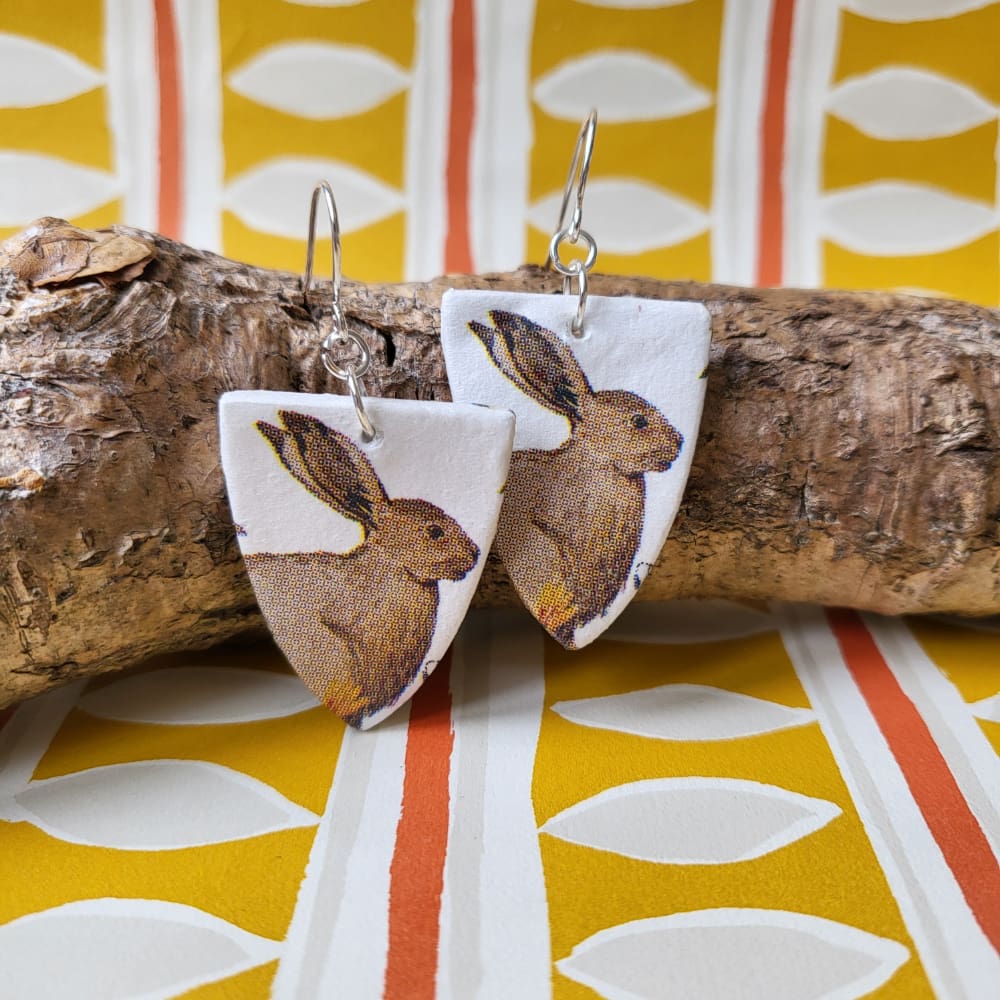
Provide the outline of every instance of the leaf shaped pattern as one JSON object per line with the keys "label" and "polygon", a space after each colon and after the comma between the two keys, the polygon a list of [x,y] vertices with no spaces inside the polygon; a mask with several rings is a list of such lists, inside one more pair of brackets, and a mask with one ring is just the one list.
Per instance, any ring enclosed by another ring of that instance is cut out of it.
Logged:
{"label": "leaf shaped pattern", "polygon": [[24,108],[61,102],[93,89],[103,83],[103,77],[99,72],[65,50],[22,36],[0,33],[0,107]]}
{"label": "leaf shaped pattern", "polygon": [[227,83],[236,92],[265,106],[290,114],[312,119],[327,119],[361,113],[377,106],[407,87],[409,77],[399,66],[374,51],[359,47],[316,42],[300,42],[273,46],[255,55],[251,60],[229,75]]}
{"label": "leaf shaped pattern", "polygon": [[645,861],[666,864],[706,865],[742,862],[763,856],[817,831],[842,813],[838,805],[799,794],[776,786],[729,778],[687,777],[637,781],[610,788],[559,813],[544,824],[541,831],[566,841]]}
{"label": "leaf shaped pattern", "polygon": [[67,842],[127,850],[171,850],[252,837],[278,830],[309,826],[319,822],[313,813],[288,801],[270,786],[230,768],[208,762],[164,759],[109,765],[33,782],[0,804],[0,816],[10,821],[26,821]]}
{"label": "leaf shaped pattern", "polygon": [[877,182],[825,195],[823,209],[826,233],[839,244],[859,253],[890,255],[934,253],[960,246],[986,234],[997,227],[997,216],[993,207],[922,185],[898,182]]}
{"label": "leaf shaped pattern", "polygon": [[[160,900],[106,898],[78,901],[24,916],[0,927],[0,950],[4,955],[4,995],[12,997],[44,997],[48,1000],[101,1000],[108,997],[141,997],[145,1000],[172,997],[193,988],[273,960],[279,953],[279,943],[250,933],[194,907]],[[142,960],[125,961],[122,956],[142,956]]]}
{"label": "leaf shaped pattern", "polygon": [[[613,253],[633,254],[684,241],[704,231],[709,225],[708,215],[696,205],[646,182],[624,178],[614,179],[601,178],[589,181],[587,188],[587,226],[595,233],[600,233],[600,248]],[[562,195],[561,190],[552,193],[534,204],[529,211],[530,221],[536,228],[547,231],[558,216]]]}
{"label": "leaf shaped pattern", "polygon": [[230,184],[226,194],[226,205],[246,224],[258,230],[292,239],[303,239],[302,205],[307,204],[317,177],[326,177],[336,192],[342,232],[350,232],[363,228],[404,209],[406,203],[402,194],[363,172],[344,164],[321,159],[294,157],[283,157],[270,160],[242,174]]}
{"label": "leaf shaped pattern", "polygon": [[744,637],[776,630],[776,625],[771,615],[748,606],[724,600],[676,600],[667,602],[651,602],[633,603],[605,633],[604,639],[639,643],[680,644],[711,642]]}
{"label": "leaf shaped pattern", "polygon": [[956,134],[996,118],[996,109],[971,89],[944,77],[922,70],[906,67],[892,67],[846,80],[833,93],[829,107],[832,112],[868,135],[885,140],[925,139]]}
{"label": "leaf shaped pattern", "polygon": [[686,684],[669,684],[622,694],[558,702],[551,709],[567,720],[581,725],[658,739],[696,742],[741,738],[809,724],[816,720],[811,710],[786,706],[767,700],[706,685]]}
{"label": "leaf shaped pattern", "polygon": [[895,22],[912,22],[942,18],[949,18],[969,11],[981,9],[989,4],[992,0],[847,0],[845,6],[872,19]]}
{"label": "leaf shaped pattern", "polygon": [[108,202],[120,193],[120,184],[112,174],[52,157],[29,153],[2,151],[0,155],[0,226],[17,226],[44,215],[54,215],[69,219],[90,211]]}
{"label": "leaf shaped pattern", "polygon": [[537,81],[534,90],[535,101],[549,114],[557,118],[577,121],[584,117],[592,107],[599,107],[602,122],[628,122],[663,119],[692,113],[711,106],[713,96],[669,63],[639,51],[602,50],[560,64]]}
{"label": "leaf shaped pattern", "polygon": [[99,717],[124,721],[171,725],[232,724],[293,715],[317,707],[317,701],[296,677],[262,670],[191,666],[162,669],[123,678],[86,694],[80,701],[80,707]]}
{"label": "leaf shaped pattern", "polygon": [[848,1000],[868,994],[887,981],[910,955],[906,946],[844,924],[806,914],[777,910],[724,908],[686,912],[639,920],[598,932],[574,948],[570,956],[555,963],[563,975],[596,991],[600,996],[622,1000],[640,998],[709,997],[713,1000],[796,1000],[804,996]]}
{"label": "leaf shaped pattern", "polygon": [[981,720],[991,722],[1000,723],[1000,693],[976,702],[971,706],[974,715]]}

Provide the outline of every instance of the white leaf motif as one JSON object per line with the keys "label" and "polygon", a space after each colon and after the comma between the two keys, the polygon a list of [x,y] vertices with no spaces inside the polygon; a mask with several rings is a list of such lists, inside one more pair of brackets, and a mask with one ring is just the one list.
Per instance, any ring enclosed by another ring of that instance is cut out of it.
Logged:
{"label": "white leaf motif", "polygon": [[80,700],[79,706],[91,714],[104,718],[135,722],[176,725],[239,723],[293,715],[317,707],[317,701],[297,677],[260,670],[194,666],[168,668],[123,678],[87,694]]}
{"label": "white leaf motif", "polygon": [[374,108],[407,87],[409,77],[399,66],[374,51],[360,47],[313,42],[302,42],[277,45],[256,54],[251,60],[229,75],[227,83],[234,91],[263,105],[292,115],[319,120],[355,114]]}
{"label": "white leaf motif", "polygon": [[315,825],[319,817],[284,798],[270,786],[230,768],[208,762],[166,759],[103,766],[33,782],[0,805],[0,815],[11,821],[27,821],[66,842],[128,850],[171,850],[252,837],[279,830]]}
{"label": "white leaf motif", "polygon": [[745,637],[777,630],[773,618],[768,614],[751,607],[724,600],[675,600],[660,602],[634,602],[606,632],[603,639],[627,642],[664,644],[682,644],[712,642]]}
{"label": "white leaf motif", "polygon": [[918,140],[956,134],[995,119],[997,110],[972,90],[947,78],[922,70],[905,67],[892,67],[846,80],[833,93],[829,106],[832,112],[868,135],[887,140],[914,139]]}
{"label": "white leaf motif", "polygon": [[65,101],[93,89],[102,83],[103,77],[99,72],[66,51],[28,38],[0,32],[0,107],[33,107]]}
{"label": "white leaf motif", "polygon": [[638,781],[610,788],[567,809],[548,820],[540,830],[562,840],[640,860],[665,864],[710,865],[747,861],[766,855],[817,831],[842,813],[836,804],[796,793],[775,786],[737,779],[686,777]]}
{"label": "white leaf motif", "polygon": [[872,19],[894,22],[914,22],[926,20],[948,18],[987,6],[994,0],[846,0],[844,6]]}
{"label": "white leaf motif", "polygon": [[4,956],[4,995],[12,997],[43,997],[47,1000],[102,1000],[109,997],[132,997],[144,1000],[165,1000],[207,983],[237,974],[279,957],[280,943],[248,932],[195,907],[161,900],[105,898],[78,901],[33,913],[0,926],[0,951]]}
{"label": "white leaf motif", "polygon": [[577,0],[577,2],[583,3],[589,6],[611,8],[634,9],[661,8],[686,5],[693,0]]}
{"label": "white leaf motif", "polygon": [[[646,182],[624,178],[616,179],[590,180],[587,187],[586,228],[599,236],[600,248],[609,252],[632,254],[678,243],[704,232],[710,223],[707,214],[699,207]],[[552,193],[534,204],[529,211],[529,220],[537,228],[547,232],[558,215],[562,196],[561,190]]]}
{"label": "white leaf motif", "polygon": [[844,924],[806,914],[777,910],[724,908],[686,912],[634,921],[598,932],[575,947],[570,956],[555,963],[562,974],[612,1000],[679,997],[718,1000],[796,1000],[804,996],[835,1000],[850,1000],[867,995],[886,982],[909,957],[909,950],[899,943]]}
{"label": "white leaf motif", "polygon": [[405,200],[402,194],[363,172],[345,164],[321,159],[289,157],[272,159],[244,173],[231,182],[225,196],[226,205],[248,225],[260,231],[293,239],[304,239],[303,205],[307,205],[318,177],[329,180],[336,194],[342,232],[350,232],[361,229],[405,209]]}
{"label": "white leaf motif", "polygon": [[935,253],[954,248],[980,238],[995,229],[998,223],[996,211],[990,206],[922,185],[898,182],[879,182],[846,189],[824,196],[823,209],[826,234],[839,244],[856,252],[878,255],[906,255]]}
{"label": "white leaf motif", "polygon": [[806,725],[816,721],[812,710],[787,706],[759,698],[706,685],[686,684],[669,684],[620,694],[559,702],[552,706],[552,710],[569,721],[582,725],[652,738],[690,742],[736,739]]}
{"label": "white leaf motif", "polygon": [[97,208],[120,194],[121,188],[117,179],[108,173],[55,158],[36,154],[4,151],[0,155],[0,226],[18,226],[44,215],[72,218]]}
{"label": "white leaf motif", "polygon": [[535,101],[549,114],[559,119],[580,120],[593,107],[599,107],[601,120],[608,122],[625,122],[655,120],[689,114],[711,106],[713,97],[706,89],[690,80],[671,64],[642,52],[623,50],[602,50],[561,64],[538,80],[534,88]]}
{"label": "white leaf motif", "polygon": [[971,705],[974,716],[984,721],[1000,723],[1000,693],[980,700]]}

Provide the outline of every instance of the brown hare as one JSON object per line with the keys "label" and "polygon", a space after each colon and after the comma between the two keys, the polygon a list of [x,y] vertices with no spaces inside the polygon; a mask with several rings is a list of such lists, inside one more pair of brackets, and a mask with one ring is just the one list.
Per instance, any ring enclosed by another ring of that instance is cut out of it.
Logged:
{"label": "brown hare", "polygon": [[683,437],[658,409],[637,394],[623,390],[594,390],[569,347],[556,335],[523,316],[500,310],[489,311],[494,327],[473,321],[467,325],[487,349],[494,364],[522,393],[568,420],[569,436],[555,449],[514,451],[495,544],[524,602],[548,631],[567,648],[576,648],[575,631],[605,612],[631,580],[644,519],[646,474],[667,471],[681,452]]}
{"label": "brown hare", "polygon": [[281,428],[258,419],[256,426],[292,476],[317,498],[361,527],[362,541],[348,552],[256,553],[244,556],[259,604],[277,641],[313,691],[330,708],[354,726],[362,726],[366,718],[392,704],[418,674],[436,629],[440,580],[461,580],[476,564],[481,552],[456,521],[434,504],[420,499],[390,498],[367,457],[349,438],[310,416],[288,410],[280,410]]}

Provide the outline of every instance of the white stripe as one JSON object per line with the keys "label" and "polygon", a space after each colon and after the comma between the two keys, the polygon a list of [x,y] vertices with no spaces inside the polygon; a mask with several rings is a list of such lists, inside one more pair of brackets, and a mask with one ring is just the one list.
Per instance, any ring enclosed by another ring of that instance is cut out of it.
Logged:
{"label": "white stripe", "polygon": [[417,34],[408,103],[405,162],[405,186],[408,200],[404,260],[404,276],[407,281],[423,280],[440,275],[444,270],[444,249],[447,220],[447,161],[449,129],[451,0],[419,0],[416,13]]}
{"label": "white stripe", "polygon": [[75,705],[86,682],[76,681],[20,705],[0,730],[0,797],[12,796],[24,790],[31,780],[38,765],[69,712]]}
{"label": "white stripe", "polygon": [[822,155],[825,136],[825,116],[821,111],[826,105],[835,59],[839,48],[841,15],[839,3],[834,0],[815,0],[795,5],[787,86],[785,133],[783,265],[783,284],[812,287],[822,283],[823,271],[820,236],[820,199],[822,180]]}
{"label": "white stripe", "polygon": [[221,199],[223,180],[223,162],[221,108],[222,92],[220,58],[219,19],[217,0],[173,0],[177,26],[180,63],[180,86],[183,170],[182,195],[182,239],[191,245],[218,252],[222,250]]}
{"label": "white stripe", "polygon": [[987,1000],[996,994],[991,986],[1000,974],[1000,961],[975,918],[926,823],[898,765],[862,695],[851,676],[836,640],[820,609],[776,605],[783,641],[822,728],[936,994],[951,999]]}
{"label": "white stripe", "polygon": [[756,279],[760,217],[761,120],[767,80],[767,39],[773,0],[746,0],[725,5],[719,66],[714,162],[712,249],[712,276],[715,281],[752,285]]}
{"label": "white stripe", "polygon": [[864,620],[904,693],[914,704],[927,725],[973,814],[981,826],[995,854],[1000,844],[1000,760],[975,718],[971,709],[956,688],[930,659],[909,629],[900,622],[866,614]]}
{"label": "white stripe", "polygon": [[390,869],[401,806],[409,711],[407,704],[388,722],[367,734],[348,729],[345,733],[328,802],[319,825],[286,940],[284,957],[275,979],[272,994],[277,1000],[307,996],[382,996],[387,954]]}
{"label": "white stripe", "polygon": [[105,52],[109,117],[114,151],[114,167],[123,188],[122,222],[154,231],[158,224],[158,122],[158,84],[156,71],[155,20],[151,0],[105,0]]}
{"label": "white stripe", "polygon": [[438,975],[438,995],[443,998],[504,997],[532,1000],[551,997],[551,960],[547,903],[531,788],[544,697],[543,632],[521,611],[478,611],[469,616],[461,632],[452,669],[455,744],[452,761],[449,845],[445,868]]}
{"label": "white stripe", "polygon": [[[526,236],[525,218],[528,206],[530,153],[533,137],[529,90],[531,52],[535,14],[535,0],[510,0],[502,4],[486,0],[475,0],[477,73],[470,171],[470,220],[473,267],[480,272],[515,268],[524,263]],[[566,151],[567,165],[572,149]]]}

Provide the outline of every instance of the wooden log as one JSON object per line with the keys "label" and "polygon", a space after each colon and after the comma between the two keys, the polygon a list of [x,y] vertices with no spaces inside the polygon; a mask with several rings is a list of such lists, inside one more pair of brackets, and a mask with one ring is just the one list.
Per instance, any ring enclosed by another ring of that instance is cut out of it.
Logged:
{"label": "wooden log", "polygon": [[[319,327],[303,303],[299,277],[248,266],[131,229],[85,232],[46,218],[4,245],[0,268],[0,705],[68,679],[127,666],[156,653],[202,647],[262,626],[234,539],[217,453],[216,400],[236,387],[342,393],[318,360]],[[713,341],[705,413],[685,500],[672,534],[638,598],[711,597],[837,604],[889,613],[937,611],[982,614],[1000,612],[1000,486],[997,433],[1000,397],[1000,312],[960,302],[891,294],[746,288],[594,275],[593,294],[703,300],[713,316]],[[347,322],[369,342],[377,362],[368,382],[372,394],[427,399],[450,398],[437,337],[440,295],[450,286],[557,292],[559,278],[531,266],[507,275],[445,277],[419,285],[344,285]],[[477,598],[482,604],[515,601],[498,561],[491,559]]]}

